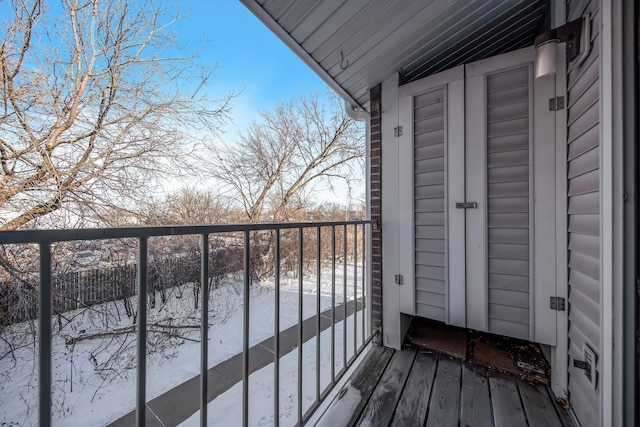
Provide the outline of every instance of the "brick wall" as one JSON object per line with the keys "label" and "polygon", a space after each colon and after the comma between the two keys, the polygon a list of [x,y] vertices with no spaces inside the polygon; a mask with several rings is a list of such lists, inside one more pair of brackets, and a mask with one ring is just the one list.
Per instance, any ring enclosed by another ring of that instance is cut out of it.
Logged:
{"label": "brick wall", "polygon": [[[381,225],[381,84],[370,90],[370,104],[371,108],[370,119],[370,194],[371,220],[377,220]],[[372,303],[372,324],[373,330],[382,330],[382,235],[380,227],[374,227],[372,234],[372,293],[371,297]]]}

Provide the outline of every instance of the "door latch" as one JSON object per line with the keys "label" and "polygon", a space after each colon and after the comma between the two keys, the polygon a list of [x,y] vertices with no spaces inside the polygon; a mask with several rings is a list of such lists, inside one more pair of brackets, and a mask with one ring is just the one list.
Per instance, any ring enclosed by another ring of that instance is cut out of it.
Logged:
{"label": "door latch", "polygon": [[476,202],[467,202],[461,203],[463,202],[457,202],[456,204],[456,208],[459,209],[470,209],[470,208],[474,209],[478,207],[478,203]]}

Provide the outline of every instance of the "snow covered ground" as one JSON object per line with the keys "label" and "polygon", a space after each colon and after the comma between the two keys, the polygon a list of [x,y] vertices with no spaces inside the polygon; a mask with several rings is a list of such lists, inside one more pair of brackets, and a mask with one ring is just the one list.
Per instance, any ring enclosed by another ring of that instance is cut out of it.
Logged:
{"label": "snow covered ground", "polygon": [[[75,426],[104,425],[135,409],[135,334],[133,317],[127,316],[124,301],[116,301],[66,313],[62,317],[53,317],[52,360],[53,377],[52,420],[54,425]],[[156,308],[150,308],[148,316],[149,328],[147,366],[147,400],[151,399],[199,374],[200,353],[199,308],[194,310],[193,283],[167,290],[166,302],[162,303],[158,294]],[[34,325],[28,321],[5,328],[0,335],[0,425],[37,425],[37,347],[34,343]],[[242,351],[242,280],[238,277],[228,277],[220,287],[211,291],[209,307],[209,368]],[[250,346],[274,335],[274,284],[266,281],[251,286],[250,313]],[[273,366],[268,366],[251,374],[250,391],[251,425],[269,425],[273,418]],[[297,413],[297,351],[282,357],[280,381],[281,419],[284,425],[295,424]],[[236,425],[241,418],[241,383],[237,385],[209,404],[210,425]],[[298,323],[298,279],[290,276],[281,278],[280,297],[280,331]],[[304,344],[303,409],[307,410],[315,398],[315,339]],[[303,318],[316,315],[317,279],[315,275],[304,275],[303,298]],[[321,385],[323,389],[330,379],[330,330],[321,333]],[[336,304],[353,299],[353,264],[347,267],[347,293],[343,296],[343,272],[340,267],[336,272]],[[332,283],[330,269],[321,272],[320,289],[321,311],[330,308]],[[342,365],[342,322],[336,326],[336,373]],[[347,322],[348,343],[353,343],[352,315]],[[362,270],[358,267],[358,297],[361,297]],[[184,424],[190,425],[199,417],[195,415]],[[352,345],[348,345],[348,358],[353,353]],[[136,300],[131,298],[132,307],[136,308]],[[359,312],[358,325],[363,320]]]}

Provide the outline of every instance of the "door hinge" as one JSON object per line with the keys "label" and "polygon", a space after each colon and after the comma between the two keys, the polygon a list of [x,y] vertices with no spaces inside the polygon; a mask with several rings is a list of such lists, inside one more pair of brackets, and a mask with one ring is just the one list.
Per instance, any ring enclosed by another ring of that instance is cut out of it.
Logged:
{"label": "door hinge", "polygon": [[397,274],[395,276],[395,284],[399,285],[403,285],[404,283],[404,279],[403,275]]}
{"label": "door hinge", "polygon": [[560,297],[551,297],[550,300],[550,308],[553,310],[561,311],[565,311],[565,299]]}
{"label": "door hinge", "polygon": [[399,126],[394,128],[394,137],[399,137],[403,135],[403,127],[401,126]]}
{"label": "door hinge", "polygon": [[551,98],[549,100],[549,111],[558,111],[564,109],[564,103],[565,99],[562,95],[557,97]]}

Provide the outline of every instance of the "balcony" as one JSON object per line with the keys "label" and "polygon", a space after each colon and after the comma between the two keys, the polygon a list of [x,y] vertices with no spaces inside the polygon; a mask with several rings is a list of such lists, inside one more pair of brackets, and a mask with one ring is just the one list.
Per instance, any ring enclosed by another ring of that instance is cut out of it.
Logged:
{"label": "balcony", "polygon": [[[37,298],[26,311],[12,310],[13,320],[8,317],[9,305],[3,307],[7,329],[32,322],[37,332],[37,359],[33,362],[37,375],[37,400],[26,406],[39,412],[14,421],[44,425],[69,424],[60,410],[60,400],[77,398],[82,380],[60,372],[60,364],[73,367],[73,347],[92,337],[110,336],[124,330],[135,336],[134,380],[135,394],[124,389],[102,399],[113,399],[114,417],[95,422],[119,425],[174,425],[199,418],[203,426],[219,417],[208,410],[215,398],[227,392],[235,395],[239,409],[231,418],[244,426],[258,423],[253,396],[256,378],[267,376],[271,387],[282,392],[272,393],[268,406],[273,420],[283,419],[284,424],[302,424],[306,421],[371,341],[368,307],[366,248],[370,221],[196,226],[4,232],[3,243],[8,248],[37,247],[39,264],[31,279]],[[154,337],[159,328],[176,327],[154,317],[161,305],[172,296],[195,303],[199,318],[185,326],[199,331],[199,335],[183,333],[184,339],[199,342],[199,348],[198,375],[175,385],[161,376],[174,377],[169,372],[155,374],[149,354],[158,343]],[[124,241],[135,245],[134,263],[119,269],[99,268],[85,263],[62,274],[55,269],[69,257],[68,251],[57,257],[52,248],[66,242],[74,242],[75,251],[87,252],[87,247],[121,247]],[[86,312],[99,313],[103,305],[117,306],[127,300],[133,315],[125,327],[118,323],[93,332],[90,325],[73,335],[60,333],[60,322]],[[227,304],[238,305],[238,315],[221,321],[215,318],[217,299],[225,285],[218,283],[225,274],[235,278]],[[158,248],[169,239],[186,239],[196,246],[197,262],[183,254],[186,249],[158,255]],[[221,322],[237,325],[235,332],[223,339],[218,336]],[[187,275],[176,278],[169,264],[186,262]],[[9,391],[5,383],[2,400],[9,401]],[[291,369],[296,379],[295,387],[291,387],[289,376]],[[63,358],[58,352],[61,346],[68,351]],[[128,393],[130,402],[118,405]],[[73,408],[80,416],[83,408]]]}

